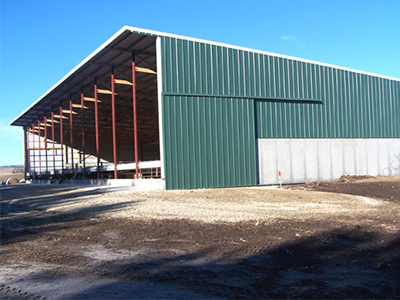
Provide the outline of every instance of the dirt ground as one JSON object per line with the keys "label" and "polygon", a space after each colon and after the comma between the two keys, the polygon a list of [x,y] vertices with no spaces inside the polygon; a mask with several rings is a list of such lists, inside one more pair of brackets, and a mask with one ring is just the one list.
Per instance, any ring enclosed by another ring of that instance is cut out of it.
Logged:
{"label": "dirt ground", "polygon": [[400,298],[400,176],[394,177],[346,177],[330,182],[278,187],[264,187],[170,191],[143,191],[132,188],[120,188],[43,186],[19,184],[0,187],[1,199],[0,298],[6,299],[234,299],[284,298],[293,299],[332,298]]}

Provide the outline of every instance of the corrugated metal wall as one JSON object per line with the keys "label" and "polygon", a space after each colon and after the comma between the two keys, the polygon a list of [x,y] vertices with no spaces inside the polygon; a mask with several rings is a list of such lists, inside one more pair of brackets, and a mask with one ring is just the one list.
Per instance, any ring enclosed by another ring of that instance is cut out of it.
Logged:
{"label": "corrugated metal wall", "polygon": [[391,138],[400,137],[400,82],[390,80],[327,67],[319,67],[319,82],[323,87],[322,103],[316,103],[281,101],[257,101],[255,105],[256,109],[256,119],[257,137],[262,138]]}
{"label": "corrugated metal wall", "polygon": [[163,85],[163,92],[169,94],[228,96],[234,97],[280,99],[319,100],[321,92],[319,85],[315,85],[318,75],[318,68],[314,65],[307,63],[240,50],[197,42],[167,37],[162,37]]}
{"label": "corrugated metal wall", "polygon": [[359,138],[400,137],[400,82],[306,62],[197,42],[162,36],[163,70],[163,93],[171,95],[200,95],[228,97],[243,97],[270,101],[258,101],[256,105],[257,137],[264,138]]}
{"label": "corrugated metal wall", "polygon": [[[202,103],[198,97],[214,101],[216,105],[242,98],[255,100],[253,116],[243,120],[242,125],[250,127],[255,125],[255,138],[400,138],[400,82],[383,78],[311,63],[199,42],[169,37],[161,36],[162,72],[162,91],[165,98],[164,107],[164,131],[166,143],[164,146],[167,157],[165,161],[167,188],[178,188],[247,185],[254,181],[250,169],[244,173],[250,179],[243,178],[236,180],[229,178],[232,170],[226,171],[222,166],[229,168],[233,165],[255,158],[252,151],[234,152],[232,146],[240,148],[241,143],[250,143],[254,146],[255,140],[231,137],[227,140],[221,139],[220,133],[231,129],[225,121],[214,131],[218,119],[229,120],[230,109],[211,109],[211,107],[196,107]],[[214,118],[213,124],[201,118],[194,122],[190,116],[197,114],[211,114],[206,118]],[[220,149],[223,149],[223,155],[231,158],[227,164],[217,164]],[[188,130],[187,126],[204,126],[208,129]],[[203,167],[197,160],[207,157],[207,167]],[[187,174],[187,169],[194,170],[190,176],[177,175],[176,173]],[[191,142],[185,140],[185,135],[189,138],[190,134],[195,134]],[[214,173],[210,173],[212,168],[218,168]],[[196,100],[196,104],[184,103]],[[198,147],[203,147],[199,156]],[[191,112],[193,104],[196,110]],[[180,121],[173,124],[175,118]]]}
{"label": "corrugated metal wall", "polygon": [[256,160],[256,147],[254,113],[254,101],[248,99],[205,97],[164,96],[163,100],[164,116],[165,177],[167,189],[202,188],[257,185]]}

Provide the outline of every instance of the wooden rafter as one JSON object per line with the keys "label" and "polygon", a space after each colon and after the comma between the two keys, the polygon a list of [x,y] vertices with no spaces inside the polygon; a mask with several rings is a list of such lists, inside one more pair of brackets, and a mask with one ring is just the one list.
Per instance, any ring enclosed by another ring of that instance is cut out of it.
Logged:
{"label": "wooden rafter", "polygon": [[[84,101],[94,102],[97,100],[95,98],[89,97],[84,97]],[[98,98],[97,101],[98,103],[102,103],[101,102],[103,101],[100,101]]]}
{"label": "wooden rafter", "polygon": [[[77,108],[81,108],[83,107],[79,104],[72,104],[72,107]],[[84,109],[90,109],[86,106],[83,106]]]}
{"label": "wooden rafter", "polygon": [[131,85],[131,86],[133,85],[132,82],[128,81],[129,80],[119,79],[114,79],[114,82],[117,84],[127,85]]}
{"label": "wooden rafter", "polygon": [[[111,95],[112,93],[112,91],[104,89],[97,89],[97,92],[103,94],[107,94]],[[117,93],[114,93],[114,95],[117,95]]]}
{"label": "wooden rafter", "polygon": [[148,68],[139,67],[135,67],[135,70],[138,72],[153,74],[157,74],[156,72]]}
{"label": "wooden rafter", "polygon": [[[58,115],[54,115],[54,118],[58,118],[58,119],[62,116]],[[64,116],[61,117],[64,119],[68,119],[68,117]]]}
{"label": "wooden rafter", "polygon": [[[47,120],[47,122],[51,124],[52,122],[52,120]],[[54,119],[54,123],[59,123],[59,121],[55,120]]]}
{"label": "wooden rafter", "polygon": [[62,110],[63,113],[67,113],[78,114],[76,112],[68,110]]}

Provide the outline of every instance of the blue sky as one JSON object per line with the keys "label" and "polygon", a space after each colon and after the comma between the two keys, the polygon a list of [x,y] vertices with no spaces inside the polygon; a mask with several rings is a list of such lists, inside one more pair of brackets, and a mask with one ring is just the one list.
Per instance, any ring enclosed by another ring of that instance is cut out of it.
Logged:
{"label": "blue sky", "polygon": [[52,0],[1,0],[1,70],[0,93],[0,165],[23,163],[22,128],[7,125],[66,74],[124,25],[193,37],[313,60],[393,77],[400,78],[400,0],[363,1],[319,0],[239,1],[235,0],[225,1],[184,1],[174,0],[164,1],[70,0],[66,1]]}

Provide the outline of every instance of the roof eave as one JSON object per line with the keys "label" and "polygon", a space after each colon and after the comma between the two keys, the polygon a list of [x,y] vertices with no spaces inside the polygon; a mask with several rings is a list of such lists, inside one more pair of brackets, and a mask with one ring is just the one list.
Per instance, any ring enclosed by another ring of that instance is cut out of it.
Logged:
{"label": "roof eave", "polygon": [[9,123],[9,125],[18,126],[23,126],[19,124],[15,124],[21,117],[64,82],[83,66],[115,40],[122,34],[127,31],[134,33],[141,34],[159,36],[163,36],[182,39],[224,47],[268,55],[315,64],[322,66],[330,67],[352,72],[368,75],[396,81],[400,81],[400,79],[368,72],[358,70],[329,64],[325,63],[283,55],[249,48],[237,46],[216,42],[172,34],[155,31],[128,26],[124,26],[93,52],[74,68],[33,103]]}
{"label": "roof eave", "polygon": [[20,118],[37,104],[44,98],[50,94],[52,92],[60,85],[64,82],[83,66],[95,56],[103,50],[123,33],[126,31],[131,31],[129,27],[128,26],[124,26],[117,32],[99,47],[87,57],[60,80],[55,84],[47,91],[33,103],[15,118],[9,123],[9,125],[16,126],[21,126],[23,125],[15,124],[18,120]]}

